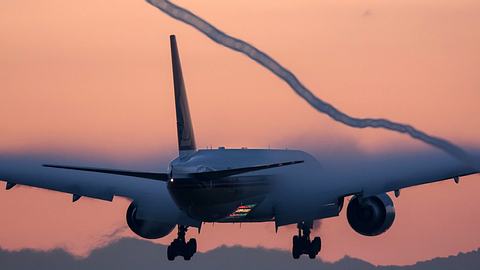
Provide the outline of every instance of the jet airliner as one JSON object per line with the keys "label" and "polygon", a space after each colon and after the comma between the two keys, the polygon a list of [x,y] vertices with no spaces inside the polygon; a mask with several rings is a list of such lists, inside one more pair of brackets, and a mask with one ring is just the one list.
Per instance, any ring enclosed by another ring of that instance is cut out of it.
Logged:
{"label": "jet airliner", "polygon": [[[312,225],[315,220],[338,216],[343,209],[345,198],[350,198],[346,211],[347,220],[353,230],[364,236],[377,236],[387,231],[393,224],[395,217],[394,203],[388,193],[392,192],[397,198],[403,188],[450,179],[458,183],[459,177],[480,172],[463,164],[450,160],[435,159],[412,170],[394,175],[369,172],[352,179],[333,173],[325,174],[325,168],[310,154],[297,150],[251,149],[227,149],[223,147],[216,149],[197,149],[176,40],[173,34],[170,38],[179,154],[164,172],[137,171],[50,164],[44,164],[42,169],[56,172],[70,170],[74,174],[89,174],[88,179],[71,177],[66,179],[21,171],[0,170],[0,179],[6,182],[6,188],[11,189],[16,185],[25,185],[63,192],[71,194],[74,202],[83,196],[112,202],[115,196],[127,198],[132,201],[126,212],[126,222],[132,231],[143,238],[154,239],[165,237],[177,227],[177,238],[167,247],[167,259],[174,260],[178,255],[189,261],[198,249],[195,238],[186,239],[187,228],[200,228],[206,222],[226,223],[271,222],[277,228],[296,223],[299,232],[292,238],[292,257],[297,259],[304,254],[313,259],[319,254],[322,245],[320,237],[311,236]],[[98,182],[95,177],[101,174],[116,175]]]}

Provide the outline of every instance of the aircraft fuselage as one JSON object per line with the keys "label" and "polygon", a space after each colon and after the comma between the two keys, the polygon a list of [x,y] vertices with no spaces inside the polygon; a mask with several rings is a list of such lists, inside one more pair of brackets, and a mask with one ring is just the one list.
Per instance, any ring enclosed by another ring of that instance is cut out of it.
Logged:
{"label": "aircraft fuselage", "polygon": [[[198,180],[186,177],[190,173],[204,172],[231,168],[237,166],[248,166],[254,164],[279,162],[301,158],[311,160],[312,156],[300,151],[260,149],[228,149],[221,148],[213,150],[201,150],[185,154],[172,161],[170,167],[172,178],[168,183],[168,189],[176,204],[192,218],[203,221],[212,222],[231,222],[266,221],[274,219],[273,201],[266,198],[275,190],[279,188],[283,180],[279,174],[279,169],[248,173],[217,179],[206,179]],[[298,164],[296,170],[304,164]]]}

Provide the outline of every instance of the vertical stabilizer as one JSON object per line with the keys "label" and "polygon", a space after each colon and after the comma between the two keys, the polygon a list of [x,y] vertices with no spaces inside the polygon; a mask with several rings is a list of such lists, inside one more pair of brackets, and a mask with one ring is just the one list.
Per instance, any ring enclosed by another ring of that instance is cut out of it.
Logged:
{"label": "vertical stabilizer", "polygon": [[175,100],[177,127],[178,145],[180,153],[187,151],[192,151],[196,150],[196,146],[193,128],[190,115],[187,97],[182,72],[178,49],[175,36],[171,34],[170,38],[172,62],[174,84]]}

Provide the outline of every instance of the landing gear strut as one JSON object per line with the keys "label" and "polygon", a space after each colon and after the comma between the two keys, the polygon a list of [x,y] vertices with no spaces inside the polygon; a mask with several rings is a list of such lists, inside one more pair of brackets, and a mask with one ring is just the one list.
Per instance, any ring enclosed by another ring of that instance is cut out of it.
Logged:
{"label": "landing gear strut", "polygon": [[303,222],[297,224],[298,234],[293,237],[293,243],[292,254],[294,259],[298,259],[303,254],[308,254],[309,258],[314,259],[321,249],[321,241],[320,237],[315,237],[312,242],[310,239],[310,233],[313,226],[313,222]]}
{"label": "landing gear strut", "polygon": [[193,238],[186,242],[185,237],[188,227],[182,225],[178,225],[178,234],[177,238],[173,240],[167,249],[167,256],[168,260],[172,261],[178,256],[182,256],[186,260],[190,260],[192,256],[197,252],[197,246],[196,239]]}

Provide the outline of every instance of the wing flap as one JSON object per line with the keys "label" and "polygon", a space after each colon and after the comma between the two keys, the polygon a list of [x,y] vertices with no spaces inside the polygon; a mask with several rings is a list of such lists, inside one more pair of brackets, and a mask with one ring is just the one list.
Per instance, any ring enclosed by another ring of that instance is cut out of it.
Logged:
{"label": "wing flap", "polygon": [[98,187],[84,186],[80,184],[69,184],[70,181],[66,181],[63,183],[59,183],[59,181],[54,181],[57,179],[50,178],[46,179],[41,176],[37,178],[30,177],[26,178],[20,177],[16,178],[0,179],[0,181],[6,181],[6,189],[9,190],[18,185],[44,189],[66,193],[81,197],[87,197],[107,201],[112,201],[115,195],[111,189],[102,188]]}

